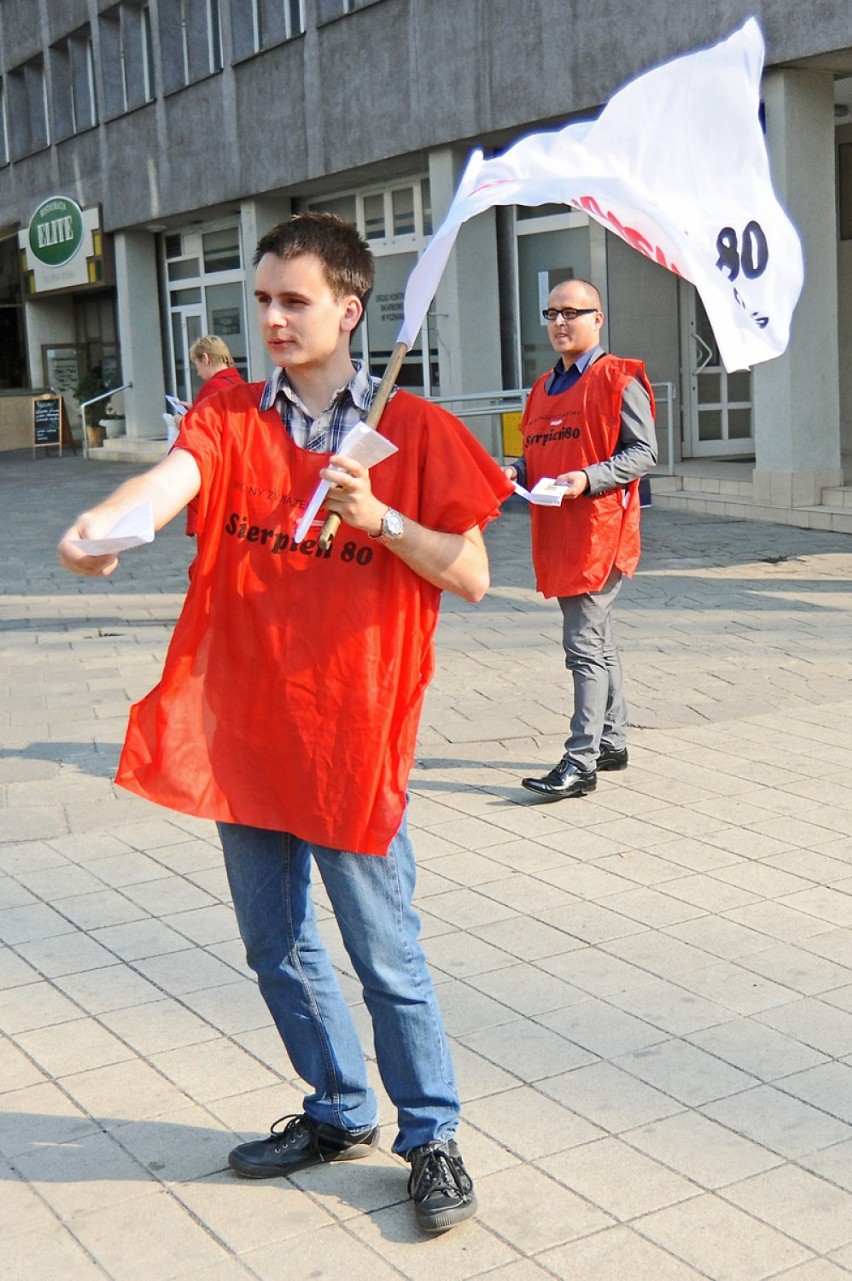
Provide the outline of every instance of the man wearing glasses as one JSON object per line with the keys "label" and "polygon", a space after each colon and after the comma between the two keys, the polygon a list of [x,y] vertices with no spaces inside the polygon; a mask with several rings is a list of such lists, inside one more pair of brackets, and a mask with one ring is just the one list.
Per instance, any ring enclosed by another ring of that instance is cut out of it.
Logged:
{"label": "man wearing glasses", "polygon": [[560,357],[553,369],[538,379],[530,393],[522,422],[523,457],[504,470],[508,478],[530,488],[543,477],[554,477],[566,492],[560,506],[531,506],[532,552],[538,590],[547,598],[556,597],[562,610],[565,661],[574,683],[574,710],[562,760],[542,778],[524,778],[521,785],[549,801],[582,796],[596,790],[597,772],[627,768],[627,711],[620,660],[612,634],[611,613],[624,576],[632,576],[640,556],[638,481],[655,465],[657,455],[653,394],[641,362],[606,354],[599,341],[604,316],[598,291],[591,283],[573,278],[552,289],[544,315],[550,343]]}

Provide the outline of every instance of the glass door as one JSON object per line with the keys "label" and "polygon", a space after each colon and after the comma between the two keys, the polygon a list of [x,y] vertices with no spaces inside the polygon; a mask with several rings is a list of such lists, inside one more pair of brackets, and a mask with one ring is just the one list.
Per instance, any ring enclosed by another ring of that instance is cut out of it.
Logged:
{"label": "glass door", "polygon": [[229,224],[204,230],[171,232],[163,237],[167,302],[171,320],[170,330],[174,393],[180,399],[192,402],[200,384],[188,355],[195,340],[207,334],[217,335],[227,344],[238,370],[244,377],[248,376],[245,294],[238,225]]}
{"label": "glass door", "polygon": [[548,339],[547,325],[541,314],[551,290],[557,283],[574,278],[588,280],[592,278],[589,220],[586,214],[562,211],[558,214],[549,213],[549,205],[543,215],[540,208],[518,207],[516,216],[517,300],[519,355],[522,387],[529,388],[539,376],[554,365],[557,358]]}
{"label": "glass door", "polygon": [[684,426],[684,457],[754,457],[754,446],[752,408],[752,376],[749,370],[728,373],[722,364],[714,335],[704,307],[695,288],[685,281],[680,281],[681,318],[681,367],[684,384],[683,397],[686,419]]}
{"label": "glass door", "polygon": [[172,333],[175,379],[176,386],[175,393],[178,399],[185,401],[192,402],[200,386],[200,381],[197,377],[194,366],[190,360],[189,353],[193,345],[204,334],[202,309],[198,308],[182,308],[172,311]]}

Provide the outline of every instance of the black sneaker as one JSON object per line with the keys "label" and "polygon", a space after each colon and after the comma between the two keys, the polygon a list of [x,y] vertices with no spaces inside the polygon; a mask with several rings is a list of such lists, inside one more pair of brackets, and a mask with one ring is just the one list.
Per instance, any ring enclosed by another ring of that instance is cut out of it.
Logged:
{"label": "black sneaker", "polygon": [[413,1169],[408,1182],[408,1190],[414,1204],[418,1224],[424,1231],[437,1232],[450,1228],[474,1215],[478,1206],[471,1179],[465,1168],[457,1144],[451,1140],[447,1142],[436,1141],[414,1149],[406,1155]]}
{"label": "black sneaker", "polygon": [[231,1168],[243,1177],[258,1178],[285,1176],[314,1164],[357,1159],[367,1156],[378,1144],[380,1131],[378,1126],[362,1131],[349,1131],[326,1124],[317,1124],[305,1114],[281,1118],[273,1124],[268,1138],[238,1145],[229,1154],[228,1161]]}

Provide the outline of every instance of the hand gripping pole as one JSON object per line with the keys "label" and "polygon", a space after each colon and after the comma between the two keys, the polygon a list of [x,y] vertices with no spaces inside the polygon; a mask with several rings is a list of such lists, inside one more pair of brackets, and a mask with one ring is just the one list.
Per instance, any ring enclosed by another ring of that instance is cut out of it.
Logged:
{"label": "hand gripping pole", "polygon": [[[401,342],[397,342],[394,348],[373,400],[364,420],[367,426],[373,429],[377,428],[409,347]],[[331,512],[325,519],[318,541],[320,549],[324,551],[330,547],[341,522],[340,516]]]}

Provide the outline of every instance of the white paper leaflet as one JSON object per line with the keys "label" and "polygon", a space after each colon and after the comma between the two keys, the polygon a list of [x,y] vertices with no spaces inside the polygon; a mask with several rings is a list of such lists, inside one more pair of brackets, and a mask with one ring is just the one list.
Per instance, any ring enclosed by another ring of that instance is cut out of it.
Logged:
{"label": "white paper leaflet", "polygon": [[[335,454],[350,458],[368,468],[397,452],[397,446],[371,428],[364,422],[360,420],[345,436]],[[297,527],[292,540],[296,545],[304,539],[323,501],[331,486],[328,481],[320,480]]]}

